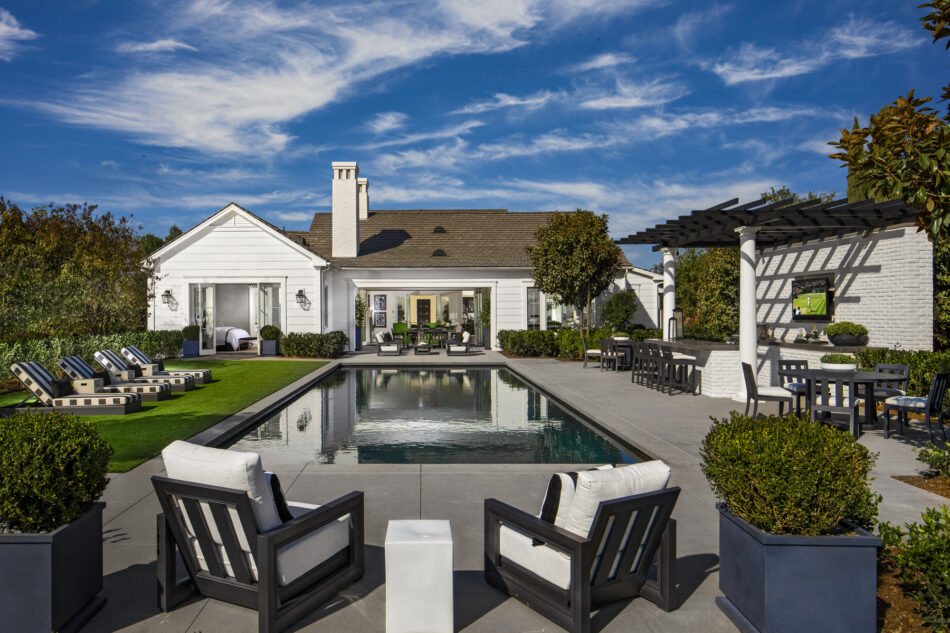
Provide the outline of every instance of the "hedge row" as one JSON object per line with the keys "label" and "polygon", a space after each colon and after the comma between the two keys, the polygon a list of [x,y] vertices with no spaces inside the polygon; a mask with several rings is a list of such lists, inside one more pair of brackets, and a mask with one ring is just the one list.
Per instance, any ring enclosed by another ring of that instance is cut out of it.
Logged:
{"label": "hedge row", "polygon": [[935,374],[942,371],[950,371],[950,351],[933,352],[929,351],[916,351],[893,349],[862,349],[854,353],[862,369],[873,369],[877,363],[900,364],[910,366],[908,389],[908,395],[927,397],[931,383]]}
{"label": "hedge row", "polygon": [[[579,332],[573,329],[561,329],[556,331],[548,330],[503,330],[498,333],[498,341],[503,351],[514,356],[539,357],[556,357],[573,360],[582,360],[585,351],[584,343]],[[659,338],[661,334],[660,330],[635,329],[629,333],[614,332],[608,327],[599,327],[591,330],[587,343],[588,348],[598,348],[603,340],[611,336],[629,336],[632,340],[639,341],[651,338]]]}
{"label": "hedge row", "polygon": [[182,337],[180,330],[156,330],[115,334],[36,339],[17,342],[0,343],[0,374],[6,378],[13,377],[8,368],[15,362],[34,361],[39,362],[51,372],[60,373],[56,362],[65,356],[78,355],[95,368],[94,352],[108,348],[119,352],[122,347],[136,346],[152,357],[172,358],[181,355]]}
{"label": "hedge row", "polygon": [[291,357],[306,357],[337,358],[343,355],[348,341],[347,335],[341,331],[332,331],[325,334],[313,333],[288,333],[283,335],[280,340],[281,355]]}

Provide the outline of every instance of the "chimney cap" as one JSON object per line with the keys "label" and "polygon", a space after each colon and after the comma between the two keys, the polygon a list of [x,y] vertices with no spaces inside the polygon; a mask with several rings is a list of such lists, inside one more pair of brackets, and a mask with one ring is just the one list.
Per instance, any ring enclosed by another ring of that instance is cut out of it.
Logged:
{"label": "chimney cap", "polygon": [[348,169],[357,168],[357,162],[353,161],[334,161],[330,164],[332,168],[339,168]]}

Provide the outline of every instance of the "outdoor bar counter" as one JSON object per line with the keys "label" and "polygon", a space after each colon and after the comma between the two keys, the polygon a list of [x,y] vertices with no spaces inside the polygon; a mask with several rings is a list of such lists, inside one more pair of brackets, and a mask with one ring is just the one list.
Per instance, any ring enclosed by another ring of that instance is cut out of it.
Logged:
{"label": "outdoor bar counter", "polygon": [[[681,339],[676,341],[661,343],[672,351],[677,358],[684,357],[695,359],[701,375],[701,393],[706,396],[732,398],[740,394],[744,402],[745,388],[741,381],[739,346],[734,344],[688,339]],[[776,342],[760,343],[757,347],[757,380],[760,385],[780,385],[778,374],[778,360],[807,360],[810,367],[819,368],[820,357],[830,353],[853,353],[868,347],[836,346],[826,343],[790,343]]]}

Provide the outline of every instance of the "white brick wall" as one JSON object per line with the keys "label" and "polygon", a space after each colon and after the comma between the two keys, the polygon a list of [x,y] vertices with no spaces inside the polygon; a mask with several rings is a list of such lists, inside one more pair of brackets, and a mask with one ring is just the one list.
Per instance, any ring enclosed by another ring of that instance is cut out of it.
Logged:
{"label": "white brick wall", "polygon": [[860,323],[869,329],[869,346],[891,347],[898,345],[905,349],[932,349],[933,306],[932,272],[933,268],[932,247],[925,234],[908,225],[875,232],[868,236],[858,235],[762,250],[757,267],[758,322],[772,326],[776,339],[791,343],[800,329],[811,330],[813,323],[821,330],[829,322],[797,321],[792,320],[791,282],[798,275],[828,274],[834,281],[834,320]]}

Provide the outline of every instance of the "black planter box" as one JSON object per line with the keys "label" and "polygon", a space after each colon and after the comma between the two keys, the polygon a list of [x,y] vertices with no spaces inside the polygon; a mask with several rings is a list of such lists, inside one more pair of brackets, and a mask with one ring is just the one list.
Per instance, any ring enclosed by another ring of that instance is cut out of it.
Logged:
{"label": "black planter box", "polygon": [[357,328],[355,331],[355,351],[362,351],[362,335],[363,333],[362,328]]}
{"label": "black planter box", "polygon": [[838,334],[828,336],[829,341],[835,346],[863,346],[867,344],[869,339],[867,335]]}
{"label": "black planter box", "polygon": [[184,340],[182,344],[182,356],[186,358],[194,358],[199,356],[199,342],[196,340]]}
{"label": "black planter box", "polygon": [[260,340],[260,355],[265,356],[280,356],[280,345],[279,340]]}
{"label": "black planter box", "polygon": [[104,606],[102,552],[102,513],[105,503],[99,502],[78,519],[49,533],[35,534],[0,534],[0,611],[3,629],[20,633],[74,633]]}
{"label": "black planter box", "polygon": [[742,632],[789,633],[812,631],[826,631],[838,633],[873,633],[876,629],[877,550],[882,540],[860,527],[847,525],[856,534],[848,536],[797,536],[768,534],[732,514],[719,503],[720,519],[719,552],[719,586],[726,599],[717,599],[721,608]]}

